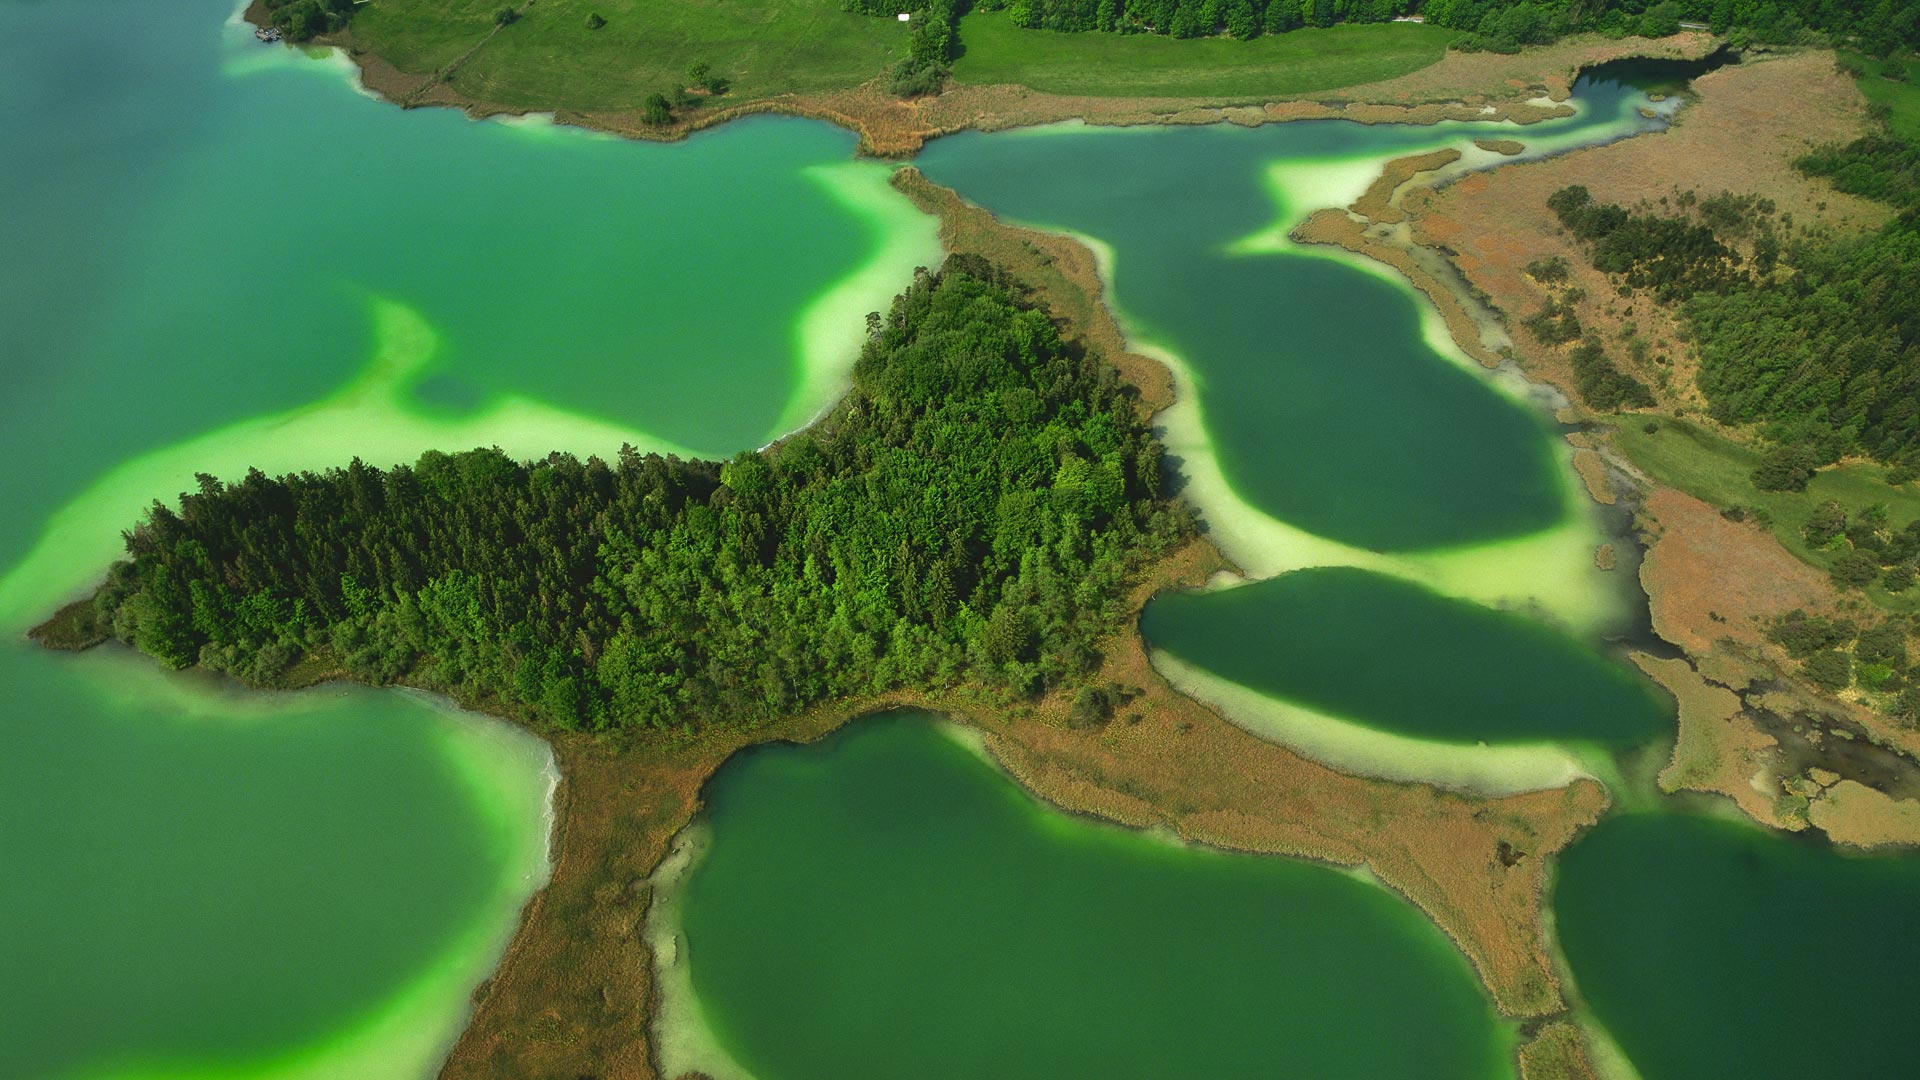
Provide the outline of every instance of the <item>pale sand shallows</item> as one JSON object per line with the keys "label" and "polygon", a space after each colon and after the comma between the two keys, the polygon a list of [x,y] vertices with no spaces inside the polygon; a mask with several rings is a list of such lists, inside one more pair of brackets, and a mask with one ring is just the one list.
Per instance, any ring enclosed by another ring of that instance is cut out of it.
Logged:
{"label": "pale sand shallows", "polygon": [[429,367],[441,345],[439,334],[417,312],[395,301],[375,298],[369,305],[376,345],[371,359],[359,375],[325,399],[290,410],[243,420],[122,462],[53,514],[37,543],[0,581],[0,633],[21,633],[67,601],[84,594],[113,560],[124,555],[120,532],[137,522],[155,499],[166,501],[195,488],[197,472],[235,480],[254,467],[269,475],[342,466],[356,457],[378,467],[415,461],[423,452],[493,445],[522,460],[540,458],[556,449],[611,458],[624,443],[642,450],[689,456],[687,449],[635,430],[566,411],[523,396],[505,394],[471,415],[447,418],[414,410],[405,398],[408,385]]}
{"label": "pale sand shallows", "polygon": [[1284,745],[1312,760],[1345,772],[1394,780],[1420,782],[1495,797],[1564,787],[1594,774],[1563,746],[1552,743],[1495,746],[1448,743],[1385,732],[1268,696],[1185,663],[1164,650],[1151,650],[1152,666],[1182,693],[1215,707],[1234,724],[1263,739]]}

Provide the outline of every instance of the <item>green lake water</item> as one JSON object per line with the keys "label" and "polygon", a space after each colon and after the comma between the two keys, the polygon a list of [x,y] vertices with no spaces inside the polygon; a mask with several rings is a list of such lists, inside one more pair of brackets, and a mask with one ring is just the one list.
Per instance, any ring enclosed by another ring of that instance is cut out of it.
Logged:
{"label": "green lake water", "polygon": [[1920,1030],[1913,1021],[1920,988],[1920,858],[1846,855],[1805,842],[1783,839],[1742,822],[1668,813],[1631,815],[1608,820],[1561,857],[1553,903],[1559,939],[1585,1001],[1644,1080],[1912,1076],[1920,1056]]}
{"label": "green lake water", "polygon": [[726,766],[708,787],[709,846],[690,870],[679,901],[685,964],[723,1051],[759,1080],[892,1078],[1257,1076],[1462,1078],[1507,1076],[1511,1031],[1497,1022],[1467,963],[1417,910],[1377,886],[1320,865],[1186,848],[1138,833],[1074,818],[1034,802],[978,755],[920,715],[871,717],[817,745],[751,750]]}
{"label": "green lake water", "polygon": [[0,755],[0,843],[8,860],[0,895],[0,1077],[412,1077],[442,1056],[464,1021],[466,994],[503,947],[519,907],[546,874],[544,814],[553,766],[544,743],[508,725],[460,715],[421,696],[332,687],[281,695],[246,694],[212,679],[165,675],[145,658],[117,649],[57,657],[0,647],[6,753]]}
{"label": "green lake water", "polygon": [[1142,614],[1140,628],[1149,643],[1194,666],[1258,691],[1380,728],[1433,739],[1468,743],[1555,740],[1634,745],[1671,728],[1671,705],[1627,669],[1532,619],[1449,598],[1403,581],[1350,568],[1332,567],[1298,571],[1237,588],[1156,596]]}
{"label": "green lake water", "polygon": [[[258,45],[219,0],[0,0],[0,444],[14,465],[0,481],[0,851],[0,1077],[34,1080],[405,1080],[432,1075],[544,868],[551,757],[535,738],[417,695],[335,687],[264,696],[109,648],[74,657],[31,650],[17,635],[96,580],[141,508],[213,474],[408,460],[425,448],[732,453],[797,427],[834,400],[868,312],[939,255],[933,231],[840,130],[782,118],[747,120],[672,146],[630,144],[529,121],[476,123],[444,110],[402,111],[355,93],[339,61]],[[1426,739],[1633,741],[1666,725],[1638,682],[1591,651],[1593,528],[1563,470],[1553,428],[1517,385],[1463,365],[1402,283],[1277,238],[1310,209],[1350,199],[1382,158],[1465,142],[1472,126],[1410,129],[1314,123],[1256,129],[1048,130],[938,140],[920,162],[929,175],[1008,217],[1083,233],[1103,250],[1128,330],[1172,357],[1190,417],[1167,420],[1198,499],[1222,532],[1251,520],[1316,539],[1266,550],[1268,582],[1159,601],[1147,619],[1161,647],[1255,690]],[[1509,1076],[1512,1039],[1461,956],[1417,910],[1375,884],[1321,866],[1184,848],[1042,808],[941,727],[902,715],[867,721],[819,745],[744,754],[713,781],[704,850],[667,895],[681,952],[663,1047],[758,1076]],[[1567,959],[1586,1002],[1645,1077],[1888,1075],[1907,1060],[1916,948],[1898,917],[1920,897],[1910,860],[1846,859],[1739,827],[1671,814],[1612,820],[1571,851],[1553,897]],[[1533,153],[1644,128],[1633,86],[1587,80],[1579,117],[1520,132]],[[1478,608],[1515,578],[1554,618]]]}

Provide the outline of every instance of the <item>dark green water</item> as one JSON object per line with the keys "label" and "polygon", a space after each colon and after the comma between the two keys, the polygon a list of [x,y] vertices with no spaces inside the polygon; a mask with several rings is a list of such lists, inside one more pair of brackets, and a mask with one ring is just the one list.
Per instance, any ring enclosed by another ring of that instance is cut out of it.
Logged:
{"label": "dark green water", "polygon": [[1560,941],[1586,1002],[1645,1080],[1912,1077],[1920,1060],[1920,1028],[1913,1023],[1920,992],[1920,858],[1845,856],[1742,824],[1670,813],[1623,816],[1605,822],[1562,857],[1553,900]]}
{"label": "dark green water", "polygon": [[980,758],[915,714],[866,719],[817,746],[756,749],[729,763],[708,788],[711,847],[690,872],[680,904],[692,982],[725,1048],[759,1080],[1029,1077],[1039,1080],[1167,1076],[1422,1077],[1431,1079],[1506,1076],[1509,1033],[1498,1023],[1466,962],[1419,912],[1381,888],[1317,865],[1178,847],[1144,835],[1083,821],[1036,804]]}
{"label": "dark green water", "polygon": [[1196,667],[1255,690],[1385,730],[1427,738],[1469,743],[1554,740],[1636,744],[1670,729],[1672,704],[1621,666],[1532,619],[1449,598],[1397,579],[1345,567],[1302,570],[1228,590],[1163,594],[1147,605],[1139,625],[1149,643]]}

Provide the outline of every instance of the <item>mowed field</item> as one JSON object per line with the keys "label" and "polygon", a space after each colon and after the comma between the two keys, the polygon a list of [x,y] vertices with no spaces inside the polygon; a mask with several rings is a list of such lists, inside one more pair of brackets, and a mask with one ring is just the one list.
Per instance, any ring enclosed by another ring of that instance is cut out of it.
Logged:
{"label": "mowed field", "polygon": [[[725,100],[745,101],[786,93],[840,89],[864,83],[885,71],[906,48],[907,27],[897,22],[844,12],[838,0],[543,0],[521,7],[522,17],[489,38],[504,0],[371,0],[353,16],[354,43],[408,73],[431,74],[470,54],[453,73],[449,85],[470,97],[514,108],[606,111],[638,109],[649,94],[687,84],[687,65],[702,60],[733,84]],[[586,28],[590,13],[607,20],[599,30]]]}
{"label": "mowed field", "polygon": [[1888,122],[1895,134],[1908,138],[1920,138],[1920,88],[1912,81],[1920,71],[1920,63],[1911,58],[1893,58],[1879,60],[1859,54],[1844,54],[1866,72],[1856,80],[1862,94],[1870,103],[1886,105],[1890,111]]}
{"label": "mowed field", "polygon": [[1073,33],[1020,29],[1001,12],[976,12],[962,18],[960,32],[963,52],[953,66],[955,79],[968,84],[1016,84],[1047,92],[1072,95],[1176,97],[1272,98],[1365,84],[1403,75],[1440,61],[1456,31],[1414,24],[1364,24],[1300,30],[1243,41],[1225,37],[1180,40],[1151,34]]}

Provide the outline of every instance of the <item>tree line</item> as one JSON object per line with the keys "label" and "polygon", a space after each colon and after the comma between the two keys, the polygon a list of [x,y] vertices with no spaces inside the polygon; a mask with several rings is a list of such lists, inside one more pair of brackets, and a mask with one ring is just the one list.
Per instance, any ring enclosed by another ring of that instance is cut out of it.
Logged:
{"label": "tree line", "polygon": [[1120,619],[1129,582],[1146,563],[1188,539],[1191,515],[1166,495],[1161,450],[1111,366],[1073,347],[986,262],[956,255],[938,275],[920,271],[883,320],[876,312],[847,397],[823,422],[771,448],[716,463],[623,451],[613,462],[560,454],[520,463],[495,450],[437,453],[383,471],[356,460],[341,468],[224,483],[206,476],[173,507],[156,502],[94,598],[94,614],[119,637],[173,668],[198,663],[267,685],[305,656],[377,684],[402,680],[570,728],[760,723],[833,696],[971,684],[1017,696],[1083,680],[1099,663],[1098,642]]}
{"label": "tree line", "polygon": [[[1511,52],[1525,45],[1547,44],[1569,33],[1591,31],[1615,35],[1668,36],[1690,21],[1730,37],[1734,44],[1809,44],[1843,40],[1882,57],[1898,50],[1920,48],[1920,1],[1880,0],[1864,4],[1828,0],[1284,0],[972,0],[979,10],[1004,10],[1017,26],[1063,32],[1153,33],[1182,38],[1228,35],[1244,39],[1307,27],[1383,22],[1416,15],[1429,24],[1464,31],[1454,47]],[[926,0],[846,0],[847,10],[886,16],[927,10]],[[952,25],[965,1],[934,0],[936,20]]]}
{"label": "tree line", "polygon": [[322,33],[335,33],[343,29],[352,16],[355,7],[354,0],[263,0],[263,6],[267,14],[269,25],[279,29],[287,41],[305,42]]}

